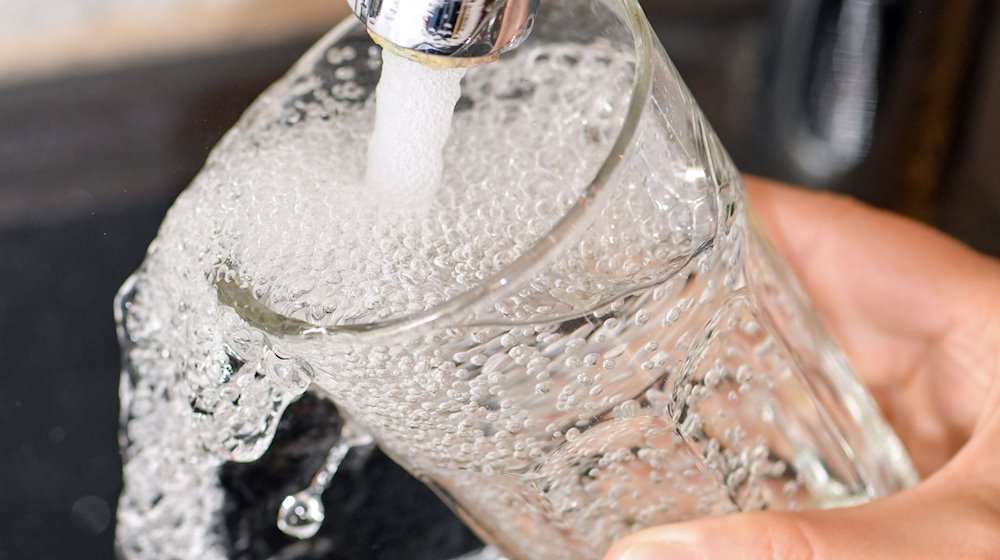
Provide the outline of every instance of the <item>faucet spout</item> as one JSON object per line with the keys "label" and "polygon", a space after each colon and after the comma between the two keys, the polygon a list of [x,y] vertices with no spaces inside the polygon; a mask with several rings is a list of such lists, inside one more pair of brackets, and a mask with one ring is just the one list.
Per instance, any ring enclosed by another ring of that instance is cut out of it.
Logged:
{"label": "faucet spout", "polygon": [[472,67],[493,61],[502,53],[519,45],[530,33],[540,0],[347,0],[357,16],[366,26],[373,39],[383,47],[398,54],[436,68]]}

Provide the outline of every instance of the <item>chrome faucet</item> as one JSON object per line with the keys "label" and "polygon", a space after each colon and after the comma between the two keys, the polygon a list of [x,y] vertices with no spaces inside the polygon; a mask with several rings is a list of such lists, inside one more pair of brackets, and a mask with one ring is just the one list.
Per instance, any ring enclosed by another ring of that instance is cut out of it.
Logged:
{"label": "chrome faucet", "polygon": [[474,66],[493,61],[502,53],[519,45],[530,32],[540,0],[347,0],[357,16],[366,26],[373,39],[384,48],[429,66],[441,68]]}

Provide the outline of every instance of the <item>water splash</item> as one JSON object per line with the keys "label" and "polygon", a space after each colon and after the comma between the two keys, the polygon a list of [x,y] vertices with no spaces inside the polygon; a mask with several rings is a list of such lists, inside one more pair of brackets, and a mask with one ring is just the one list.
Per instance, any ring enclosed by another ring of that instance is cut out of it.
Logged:
{"label": "water splash", "polygon": [[371,436],[358,430],[349,420],[344,426],[341,433],[341,440],[330,451],[323,465],[313,477],[309,487],[297,493],[285,497],[281,504],[277,517],[277,527],[286,535],[303,540],[313,538],[321,528],[326,516],[325,508],[322,502],[322,496],[333,480],[341,465],[352,450],[367,454],[374,448],[374,442]]}

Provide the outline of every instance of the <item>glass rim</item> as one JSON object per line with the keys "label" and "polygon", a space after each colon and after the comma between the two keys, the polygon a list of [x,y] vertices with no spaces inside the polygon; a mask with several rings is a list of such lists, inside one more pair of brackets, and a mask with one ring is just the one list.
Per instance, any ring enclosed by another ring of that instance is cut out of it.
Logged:
{"label": "glass rim", "polygon": [[[294,320],[300,326],[295,334],[304,337],[343,335],[369,335],[390,334],[417,328],[443,320],[477,304],[486,297],[502,298],[506,292],[522,284],[522,280],[548,265],[550,255],[559,251],[568,243],[573,229],[595,216],[613,189],[608,187],[625,158],[638,129],[652,85],[652,69],[653,39],[651,27],[637,0],[614,0],[622,6],[625,17],[623,21],[632,34],[636,56],[636,67],[624,121],[614,143],[608,152],[595,176],[581,192],[576,201],[555,224],[530,247],[510,263],[476,286],[425,310],[379,321],[340,325],[322,325],[306,321]],[[317,44],[316,50],[324,48],[332,42],[340,40],[363,24],[355,18],[348,16]]]}

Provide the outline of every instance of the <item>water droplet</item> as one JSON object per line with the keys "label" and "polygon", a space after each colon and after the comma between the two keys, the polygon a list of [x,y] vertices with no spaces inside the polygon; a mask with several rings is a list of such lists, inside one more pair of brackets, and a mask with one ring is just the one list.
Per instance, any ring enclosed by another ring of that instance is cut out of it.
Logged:
{"label": "water droplet", "polygon": [[357,76],[357,72],[355,68],[350,66],[341,66],[334,71],[334,74],[337,79],[344,81],[349,81],[354,80]]}
{"label": "water droplet", "polygon": [[647,323],[651,314],[646,310],[640,310],[635,314],[634,321],[636,326],[641,326]]}
{"label": "water droplet", "polygon": [[317,534],[325,519],[325,509],[319,496],[307,490],[287,497],[283,500],[277,518],[277,526],[286,535],[303,540],[312,538]]}
{"label": "water droplet", "polygon": [[617,415],[622,418],[631,418],[636,416],[640,413],[642,408],[640,404],[634,400],[629,399],[617,406]]}
{"label": "water droplet", "polygon": [[705,373],[704,380],[705,386],[713,388],[718,387],[724,380],[726,376],[725,370],[720,366],[715,366]]}

